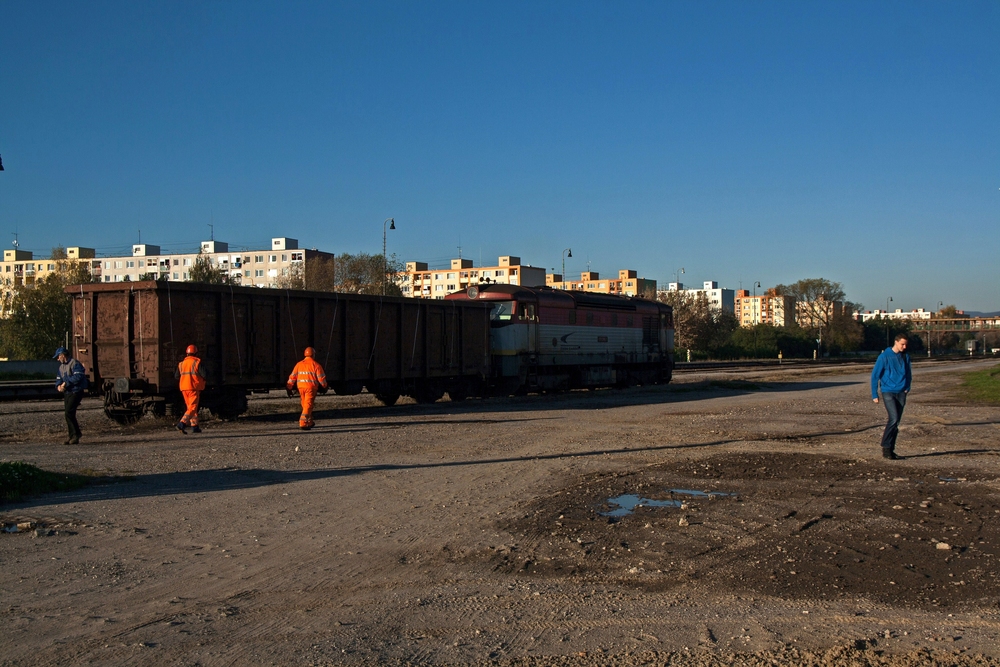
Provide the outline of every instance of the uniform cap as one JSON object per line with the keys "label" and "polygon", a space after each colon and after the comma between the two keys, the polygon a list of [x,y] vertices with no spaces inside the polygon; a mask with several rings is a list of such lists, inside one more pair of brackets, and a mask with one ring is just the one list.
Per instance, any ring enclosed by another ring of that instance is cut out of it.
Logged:
{"label": "uniform cap", "polygon": [[304,356],[307,357],[314,357],[315,353],[315,349],[311,347],[307,347],[304,352]]}
{"label": "uniform cap", "polygon": [[61,355],[64,354],[68,354],[68,350],[64,347],[58,347],[55,351],[54,356],[51,358],[56,359]]}
{"label": "uniform cap", "polygon": [[198,349],[194,344],[190,345],[186,348],[186,354],[190,355],[197,354],[198,350]]}

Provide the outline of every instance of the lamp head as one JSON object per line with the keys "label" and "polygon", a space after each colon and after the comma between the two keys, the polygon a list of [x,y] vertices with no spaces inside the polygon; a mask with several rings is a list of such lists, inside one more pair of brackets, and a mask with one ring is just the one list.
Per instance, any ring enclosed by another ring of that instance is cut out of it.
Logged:
{"label": "lamp head", "polygon": [[394,218],[393,218],[391,219],[390,220],[390,224],[389,228],[390,230],[394,230],[396,229],[394,223]]}
{"label": "lamp head", "polygon": [[567,257],[572,258],[572,253],[571,249],[568,249],[567,252]]}

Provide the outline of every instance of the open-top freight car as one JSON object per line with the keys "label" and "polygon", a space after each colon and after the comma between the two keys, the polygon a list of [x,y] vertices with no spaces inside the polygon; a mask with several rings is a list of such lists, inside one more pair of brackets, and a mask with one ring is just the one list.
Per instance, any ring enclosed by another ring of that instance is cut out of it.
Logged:
{"label": "open-top freight car", "polygon": [[673,366],[674,334],[672,307],[645,299],[576,291],[564,291],[543,287],[533,288],[499,284],[471,286],[448,296],[447,300],[465,303],[484,302],[492,304],[491,343],[492,364],[491,387],[498,394],[664,383],[671,381]]}
{"label": "open-top freight car", "polygon": [[180,416],[184,408],[173,373],[189,344],[197,346],[208,376],[201,404],[222,418],[232,418],[246,411],[248,393],[283,388],[292,368],[308,345],[316,349],[316,360],[324,365],[331,388],[338,394],[358,394],[364,387],[389,406],[403,394],[422,402],[433,402],[448,392],[453,401],[483,393],[490,371],[490,304],[292,290],[264,289],[192,283],[146,282],[83,285],[66,288],[73,297],[72,354],[86,367],[93,388],[103,394],[107,416],[126,424],[150,411],[158,415]]}

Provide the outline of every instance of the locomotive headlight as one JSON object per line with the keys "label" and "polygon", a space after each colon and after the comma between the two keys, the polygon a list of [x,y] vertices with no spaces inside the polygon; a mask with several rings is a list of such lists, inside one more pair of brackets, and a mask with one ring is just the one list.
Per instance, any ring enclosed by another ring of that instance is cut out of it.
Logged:
{"label": "locomotive headlight", "polygon": [[477,287],[473,286],[468,289],[467,295],[471,299],[476,299],[479,295],[479,291]]}

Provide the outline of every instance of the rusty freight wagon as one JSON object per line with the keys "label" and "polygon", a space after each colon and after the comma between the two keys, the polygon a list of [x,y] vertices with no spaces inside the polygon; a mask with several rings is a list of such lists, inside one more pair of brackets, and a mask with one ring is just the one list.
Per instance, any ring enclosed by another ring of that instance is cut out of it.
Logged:
{"label": "rusty freight wagon", "polygon": [[221,418],[232,418],[246,411],[248,393],[283,388],[289,373],[308,345],[316,348],[316,359],[324,366],[330,386],[337,394],[356,394],[366,389],[388,406],[406,394],[421,402],[433,402],[448,392],[453,401],[482,392],[490,369],[490,306],[484,303],[410,299],[350,294],[149,281],[143,282],[83,285],[66,288],[73,297],[72,353],[86,367],[93,389],[103,394],[107,416],[126,424],[148,412],[176,417],[184,411],[174,372],[188,345],[196,344],[208,375],[202,405]]}

